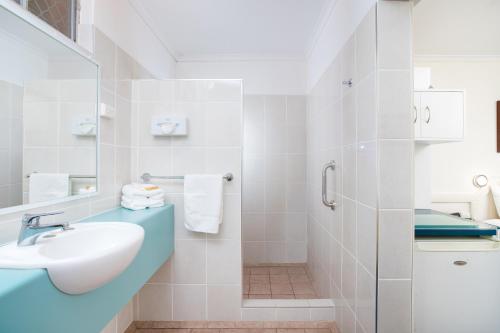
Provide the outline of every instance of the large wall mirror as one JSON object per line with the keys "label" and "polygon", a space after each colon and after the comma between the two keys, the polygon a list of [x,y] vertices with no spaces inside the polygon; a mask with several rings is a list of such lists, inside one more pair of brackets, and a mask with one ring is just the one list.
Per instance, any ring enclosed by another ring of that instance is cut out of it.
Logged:
{"label": "large wall mirror", "polygon": [[9,4],[0,3],[0,77],[0,214],[26,208],[45,205],[90,195],[97,192],[98,81],[99,71],[98,65],[80,51],[68,40],[49,28],[44,23],[13,3]]}

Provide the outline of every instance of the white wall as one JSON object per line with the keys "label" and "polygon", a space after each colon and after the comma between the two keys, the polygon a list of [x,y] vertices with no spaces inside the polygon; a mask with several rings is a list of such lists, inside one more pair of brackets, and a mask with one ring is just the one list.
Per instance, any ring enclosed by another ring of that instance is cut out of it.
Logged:
{"label": "white wall", "polygon": [[175,75],[175,60],[166,48],[127,0],[83,0],[82,7],[86,4],[94,5],[93,21],[94,25],[110,38],[114,42],[156,77],[161,78],[173,78]]}
{"label": "white wall", "polygon": [[500,58],[493,59],[469,58],[450,58],[437,61],[418,61],[415,65],[429,67],[432,71],[432,85],[437,89],[441,88],[452,89],[465,89],[466,93],[465,120],[465,138],[463,142],[432,145],[431,163],[432,195],[443,193],[464,193],[477,195],[477,200],[481,201],[482,210],[474,212],[477,218],[492,218],[496,217],[494,206],[489,194],[484,190],[480,190],[473,186],[472,181],[473,177],[478,174],[486,174],[491,182],[500,180],[500,156],[496,151],[496,101],[500,100]]}
{"label": "white wall", "polygon": [[325,71],[333,61],[352,34],[373,5],[378,1],[374,0],[338,0],[328,17],[328,19],[320,29],[309,55],[308,60],[308,64],[307,85],[308,91],[313,88]]}
{"label": "white wall", "polygon": [[306,259],[307,226],[306,215],[306,96],[273,96],[251,95],[244,98],[243,147],[242,222],[243,256],[245,264],[280,263],[304,263]]}
{"label": "white wall", "polygon": [[243,79],[244,94],[261,95],[298,95],[305,94],[306,88],[306,66],[304,62],[296,61],[226,61],[222,62],[178,62],[176,69],[176,77],[182,79]]}

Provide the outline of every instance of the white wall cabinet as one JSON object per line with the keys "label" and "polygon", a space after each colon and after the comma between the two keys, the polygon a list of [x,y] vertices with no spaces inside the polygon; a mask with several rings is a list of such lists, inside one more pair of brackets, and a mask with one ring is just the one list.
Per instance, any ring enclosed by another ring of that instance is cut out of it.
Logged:
{"label": "white wall cabinet", "polygon": [[462,141],[464,138],[464,91],[450,90],[424,90],[414,92],[414,96],[413,117],[415,129],[415,141],[432,143]]}

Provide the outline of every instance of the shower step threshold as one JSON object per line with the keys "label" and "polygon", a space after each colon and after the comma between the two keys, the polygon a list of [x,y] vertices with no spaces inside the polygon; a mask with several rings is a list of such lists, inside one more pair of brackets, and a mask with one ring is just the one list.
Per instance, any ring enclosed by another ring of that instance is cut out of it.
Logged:
{"label": "shower step threshold", "polygon": [[244,299],[242,305],[245,308],[332,308],[336,305],[332,299]]}

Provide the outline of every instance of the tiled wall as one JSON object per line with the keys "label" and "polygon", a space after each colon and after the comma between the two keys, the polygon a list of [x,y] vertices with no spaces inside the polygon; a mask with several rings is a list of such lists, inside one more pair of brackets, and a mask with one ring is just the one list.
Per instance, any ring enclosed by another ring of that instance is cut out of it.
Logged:
{"label": "tiled wall", "polygon": [[23,114],[22,110],[23,92],[22,87],[16,85],[5,81],[0,81],[0,170],[2,170],[0,174],[0,208],[18,205],[22,204],[22,180],[21,176],[23,139],[22,128],[22,120]]}
{"label": "tiled wall", "polygon": [[[53,218],[72,222],[119,206],[119,195],[122,185],[131,182],[131,171],[130,167],[131,155],[131,101],[132,95],[131,80],[135,78],[147,78],[151,77],[145,70],[101,32],[96,29],[95,34],[95,58],[101,65],[102,80],[101,85],[101,101],[115,108],[116,116],[112,119],[102,119],[101,123],[100,164],[99,194],[88,198],[61,204],[15,213],[0,216],[0,243],[15,239],[18,233],[22,214],[32,212],[63,210],[65,214]],[[132,301],[106,327],[107,332],[116,332],[117,329],[126,328],[132,320]]]}
{"label": "tiled wall", "polygon": [[25,83],[23,98],[23,161],[22,165],[23,193],[23,203],[28,204],[29,182],[27,176],[34,172],[65,173],[72,175],[83,175],[94,176],[94,178],[83,179],[72,183],[74,190],[78,186],[95,185],[96,165],[96,136],[76,136],[71,132],[76,122],[81,122],[86,117],[95,123],[97,106],[96,101],[97,95],[96,88],[97,80],[33,80]]}
{"label": "tiled wall", "polygon": [[242,224],[243,256],[245,264],[272,263],[298,263],[306,261],[306,233],[307,229],[306,214],[306,102],[305,96],[278,96],[246,95],[244,101],[243,181],[242,198]]}
{"label": "tiled wall", "polygon": [[[242,80],[140,80],[134,82],[133,132],[132,143],[133,150],[132,167],[134,179],[138,180],[141,174],[148,172],[154,175],[169,175],[180,176],[192,173],[234,173],[233,181],[225,183],[224,206],[224,219],[219,234],[213,235],[190,232],[184,227],[183,196],[183,182],[178,180],[153,182],[162,186],[167,194],[167,201],[175,204],[175,254],[138,293],[135,301],[136,319],[143,320],[237,320],[241,317],[242,268],[241,253],[241,166]],[[188,117],[188,135],[183,137],[153,137],[150,132],[151,117],[155,115],[180,115]]]}
{"label": "tiled wall", "polygon": [[[334,299],[336,306],[336,319],[343,333],[357,332],[366,333],[375,332],[377,224],[377,141],[376,85],[376,7],[369,12],[310,94],[308,101],[307,138],[308,228],[308,263],[315,287],[321,296]],[[334,199],[337,203],[336,209],[332,210],[321,203],[321,167],[330,160],[336,161],[336,171],[328,171],[328,199]],[[341,83],[352,79],[352,87]]]}
{"label": "tiled wall", "polygon": [[412,333],[412,253],[414,221],[413,206],[413,152],[414,148],[413,135],[413,127],[410,108],[412,104],[412,22],[411,17],[412,3],[407,1],[378,1],[377,21],[378,25],[378,107],[379,187],[380,194],[379,201],[378,288],[378,332],[391,333]]}

